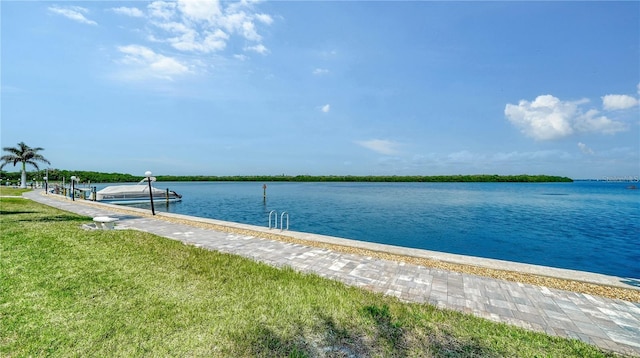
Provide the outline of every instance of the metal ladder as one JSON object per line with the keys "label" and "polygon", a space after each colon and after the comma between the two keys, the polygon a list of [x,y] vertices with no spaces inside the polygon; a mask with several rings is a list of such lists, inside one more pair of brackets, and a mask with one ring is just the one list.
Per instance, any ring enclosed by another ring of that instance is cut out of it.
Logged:
{"label": "metal ladder", "polygon": [[[283,230],[287,230],[289,229],[289,215],[287,211],[283,211],[281,214],[280,219],[280,228],[283,232]],[[278,227],[278,213],[276,210],[272,210],[269,214],[268,228],[271,229],[272,227],[272,216],[273,214],[275,226],[274,224],[273,228],[277,229]],[[286,229],[283,226],[285,216],[286,214]]]}

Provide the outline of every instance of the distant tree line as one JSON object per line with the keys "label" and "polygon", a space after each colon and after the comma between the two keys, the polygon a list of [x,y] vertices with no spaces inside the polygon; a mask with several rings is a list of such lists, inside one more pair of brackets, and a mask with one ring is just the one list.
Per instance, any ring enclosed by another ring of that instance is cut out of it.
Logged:
{"label": "distant tree line", "polygon": [[283,175],[279,176],[156,176],[159,181],[251,181],[255,182],[259,181],[278,182],[572,182],[573,180],[566,177],[542,175],[512,175],[508,176],[494,175],[458,175],[436,176],[316,176],[306,175],[288,176]]}
{"label": "distant tree line", "polygon": [[[76,176],[80,182],[84,183],[88,182],[97,183],[135,182],[142,180],[144,176],[134,176],[129,174],[117,173],[105,173],[89,171],[51,169],[27,172],[27,178],[29,182],[33,180],[39,181],[43,181],[45,176],[47,176],[49,182],[62,182],[64,177],[64,181],[69,181],[71,176]],[[0,171],[0,178],[3,184],[7,181],[14,182],[20,180],[20,172],[8,172]]]}
{"label": "distant tree line", "polygon": [[[573,180],[567,177],[543,175],[494,175],[480,174],[478,175],[450,175],[428,176],[340,176],[337,175],[323,176],[300,175],[294,176],[281,175],[275,176],[262,175],[252,176],[204,176],[200,175],[186,176],[156,175],[158,181],[202,182],[211,181],[238,181],[261,182],[572,182]],[[145,177],[119,173],[105,173],[90,171],[75,171],[55,169],[48,169],[39,171],[27,172],[27,177],[29,181],[33,180],[42,181],[47,174],[49,182],[67,180],[72,176],[78,177],[82,183],[90,182],[95,183],[107,183],[138,182]],[[3,183],[7,180],[15,182],[20,180],[20,172],[8,172],[0,171],[0,178]]]}

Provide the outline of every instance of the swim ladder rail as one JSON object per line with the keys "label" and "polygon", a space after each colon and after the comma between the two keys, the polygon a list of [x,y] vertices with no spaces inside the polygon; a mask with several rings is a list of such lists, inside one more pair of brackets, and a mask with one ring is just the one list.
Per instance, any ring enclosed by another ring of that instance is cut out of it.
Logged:
{"label": "swim ladder rail", "polygon": [[[272,214],[273,216],[274,224],[273,228],[276,229],[278,228],[278,212],[275,210],[271,210],[269,214],[268,221],[268,228],[271,229],[272,227]],[[286,216],[286,230],[289,230],[289,215],[287,211],[283,211],[280,216],[280,227],[281,231],[285,231],[284,224],[284,220]]]}
{"label": "swim ladder rail", "polygon": [[275,214],[274,216],[275,218],[275,224],[274,228],[276,228],[277,230],[278,224],[278,214],[276,210],[271,210],[269,214],[268,228],[271,229],[272,227],[271,225],[272,221],[272,215]]}
{"label": "swim ladder rail", "polygon": [[287,211],[283,211],[285,212],[282,212],[280,220],[280,225],[281,231],[285,230],[283,227],[283,224],[285,215],[286,215],[287,225],[286,230],[288,230],[289,228],[289,215]]}

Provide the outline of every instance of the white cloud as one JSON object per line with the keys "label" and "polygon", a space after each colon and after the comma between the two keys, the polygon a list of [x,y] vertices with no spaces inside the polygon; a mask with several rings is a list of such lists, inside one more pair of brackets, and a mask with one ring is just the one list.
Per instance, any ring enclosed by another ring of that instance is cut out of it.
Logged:
{"label": "white cloud", "polygon": [[226,46],[229,35],[219,29],[208,31],[201,31],[200,33],[195,29],[179,22],[166,22],[156,24],[156,26],[175,36],[155,40],[157,41],[170,43],[176,49],[187,52],[195,52],[208,53],[223,50]]}
{"label": "white cloud", "polygon": [[561,167],[567,163],[571,163],[575,162],[577,158],[571,154],[560,150],[546,150],[522,152],[517,151],[488,153],[465,150],[448,153],[429,153],[417,155],[413,155],[407,162],[407,168],[414,168],[410,171],[421,170],[427,167],[433,173],[441,173],[446,174],[459,173],[464,173],[475,174],[480,172],[487,173],[495,172],[502,173],[506,173],[505,169],[514,175],[537,170],[536,168],[547,167],[550,163],[554,163]]}
{"label": "white cloud", "polygon": [[594,151],[585,144],[581,142],[577,142],[579,143],[577,144],[580,150],[585,154],[590,154],[588,155],[594,154]]}
{"label": "white cloud", "polygon": [[262,37],[259,33],[257,24],[267,26],[273,23],[273,18],[267,14],[255,12],[252,1],[245,1],[229,3],[212,0],[178,0],[177,3],[161,1],[155,1],[148,5],[148,9],[151,16],[151,23],[158,31],[148,36],[155,41],[168,43],[180,51],[208,53],[221,51],[225,49],[228,43],[235,35],[251,43],[245,45],[243,49],[263,54],[269,53],[267,49],[262,43]]}
{"label": "white cloud", "polygon": [[323,106],[322,105],[321,110],[322,112],[327,113],[330,111],[330,106],[331,105],[327,104]]}
{"label": "white cloud", "polygon": [[180,36],[169,39],[169,41],[175,49],[186,51],[196,51],[204,53],[208,53],[223,50],[226,46],[226,42],[229,36],[221,30],[217,30],[213,32],[207,33],[200,36],[200,40],[197,39],[198,35],[190,29],[185,29],[185,32]]}
{"label": "white cloud", "polygon": [[264,54],[268,53],[268,49],[263,45],[261,44],[257,44],[259,45],[245,47],[245,50],[248,51],[252,51],[260,54]]}
{"label": "white cloud", "polygon": [[490,162],[521,162],[525,163],[533,161],[538,161],[543,160],[543,161],[560,159],[563,160],[567,160],[571,159],[571,155],[567,152],[555,150],[540,150],[542,151],[524,152],[500,152],[493,154],[490,158]]}
{"label": "white cloud", "polygon": [[192,21],[197,22],[205,21],[211,24],[215,23],[217,18],[219,18],[222,14],[222,10],[219,1],[215,0],[178,0],[178,8],[184,17]]}
{"label": "white cloud", "polygon": [[242,29],[242,26],[245,21],[248,21],[246,13],[242,12],[231,13],[219,19],[219,25],[227,30],[227,31],[232,32]]}
{"label": "white cloud", "polygon": [[430,175],[443,174],[447,175],[456,174],[521,174],[525,173],[532,174],[542,173],[553,174],[563,173],[564,168],[570,165],[575,165],[580,160],[586,160],[583,156],[561,150],[517,151],[505,152],[488,152],[462,149],[458,151],[442,153],[431,152],[421,153],[405,156],[401,154],[384,158],[387,165],[393,167],[392,171],[399,174],[404,173],[412,175],[426,171]]}
{"label": "white cloud", "polygon": [[254,23],[249,21],[246,21],[242,23],[242,33],[244,37],[248,40],[254,41],[257,42],[261,41],[262,37],[257,33]]}
{"label": "white cloud", "polygon": [[537,140],[551,140],[563,138],[579,132],[587,132],[611,134],[621,131],[626,130],[627,126],[621,122],[614,121],[604,116],[598,116],[598,112],[592,109],[583,114],[580,106],[590,102],[585,99],[577,101],[563,101],[551,95],[540,95],[532,102],[521,100],[517,105],[507,104],[504,111],[507,118],[511,123],[520,129],[522,133]]}
{"label": "white cloud", "polygon": [[139,9],[134,7],[119,7],[117,8],[113,8],[112,11],[119,14],[132,17],[136,17],[140,18],[144,17],[144,13]]}
{"label": "white cloud", "polygon": [[606,95],[602,97],[603,107],[606,110],[616,110],[627,109],[638,105],[639,103],[638,99],[628,95],[619,95],[609,94],[611,95]]}
{"label": "white cloud", "polygon": [[398,153],[398,150],[396,148],[398,144],[394,142],[388,140],[376,139],[370,139],[372,140],[360,141],[356,141],[355,143],[363,147],[371,150],[378,153],[386,155],[393,155]]}
{"label": "white cloud", "polygon": [[543,140],[555,139],[569,135],[573,133],[573,129],[570,122],[571,117],[574,116],[577,110],[577,104],[570,102],[562,102],[557,98],[550,95],[538,96],[532,103],[522,99],[517,106],[512,104],[507,104],[505,108],[505,114],[510,122],[520,128],[523,133],[536,139]]}
{"label": "white cloud", "polygon": [[256,14],[255,17],[257,20],[267,25],[271,25],[273,22],[273,20],[271,16],[267,14]]}
{"label": "white cloud", "polygon": [[317,68],[313,70],[313,74],[316,75],[324,75],[329,73],[329,69]]}
{"label": "white cloud", "polygon": [[189,68],[175,59],[156,53],[152,50],[146,47],[137,45],[124,46],[118,47],[119,51],[124,54],[124,58],[120,62],[135,68],[134,72],[137,73],[137,78],[151,77],[172,80],[173,76],[185,74],[190,72]]}
{"label": "white cloud", "polygon": [[[225,2],[217,0],[182,0],[170,1],[157,0],[149,3],[145,9],[133,7],[115,7],[110,10],[118,14],[146,19],[146,40],[153,45],[135,44],[117,47],[124,56],[118,63],[130,67],[121,69],[116,78],[123,80],[137,80],[150,77],[168,79],[194,71],[200,68],[206,68],[210,57],[205,59],[196,55],[203,54],[219,53],[227,49],[232,40],[238,42],[233,44],[233,48],[265,55],[270,52],[262,42],[261,29],[273,23],[273,18],[268,14],[257,12],[255,8],[258,2],[253,0],[245,0],[237,2]],[[175,55],[167,56],[162,45],[167,45],[178,51],[190,54],[180,61]],[[245,54],[240,54],[236,51],[228,54],[237,60],[244,61],[250,58]]]}
{"label": "white cloud", "polygon": [[182,34],[195,32],[193,30],[184,24],[179,22],[171,21],[169,22],[161,23],[157,23],[156,26],[157,26],[168,32],[170,32],[176,34]]}
{"label": "white cloud", "polygon": [[173,2],[155,1],[148,5],[148,9],[152,17],[162,20],[168,20],[174,17],[176,9],[176,3]]}
{"label": "white cloud", "polygon": [[610,134],[614,134],[618,132],[624,131],[628,128],[626,124],[622,122],[612,120],[604,116],[600,116],[597,110],[592,109],[583,114],[577,116],[574,123],[574,127],[581,132],[588,132]]}
{"label": "white cloud", "polygon": [[64,7],[52,6],[47,9],[53,13],[64,16],[72,20],[76,21],[80,23],[91,25],[97,25],[97,22],[87,19],[84,14],[88,13],[88,9],[82,7],[76,6],[70,6]]}

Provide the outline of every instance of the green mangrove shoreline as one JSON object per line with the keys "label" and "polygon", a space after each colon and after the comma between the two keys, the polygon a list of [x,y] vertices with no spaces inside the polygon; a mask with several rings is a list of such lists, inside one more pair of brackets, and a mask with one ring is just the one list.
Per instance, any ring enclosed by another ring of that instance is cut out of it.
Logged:
{"label": "green mangrove shoreline", "polygon": [[[401,176],[392,175],[378,176],[332,175],[247,175],[225,176],[203,175],[178,176],[172,175],[156,175],[157,181],[190,182],[225,181],[268,182],[435,182],[501,182],[534,183],[563,182],[573,182],[573,179],[567,177],[546,175],[505,175],[478,174],[472,175]],[[119,173],[106,173],[90,171],[49,169],[46,172],[42,170],[34,172],[27,172],[28,181],[34,180],[42,182],[47,175],[50,182],[55,181],[69,180],[71,176],[79,177],[81,182],[106,183],[129,182],[137,182],[145,177]],[[20,180],[20,172],[0,172],[0,177],[3,185],[8,181],[14,184]]]}

